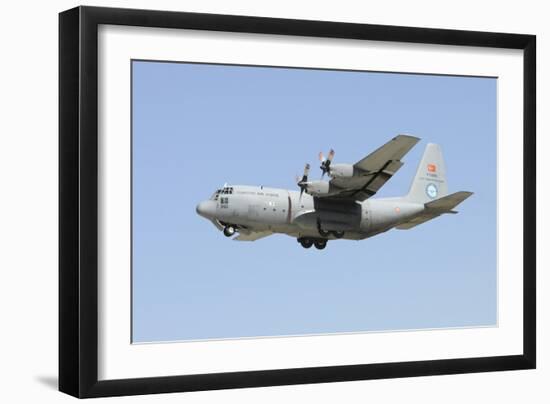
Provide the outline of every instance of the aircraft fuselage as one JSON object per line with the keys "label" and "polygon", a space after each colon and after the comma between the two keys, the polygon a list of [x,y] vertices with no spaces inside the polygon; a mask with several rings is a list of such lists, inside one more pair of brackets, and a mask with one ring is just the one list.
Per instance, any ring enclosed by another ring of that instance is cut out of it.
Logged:
{"label": "aircraft fuselage", "polygon": [[338,201],[338,203],[297,191],[257,186],[225,186],[209,199],[200,203],[197,207],[197,214],[216,222],[222,226],[232,226],[236,229],[245,229],[249,231],[266,231],[285,234],[299,239],[335,239],[340,238],[354,240],[364,239],[388,230],[403,222],[407,221],[424,210],[424,204],[411,202],[403,198],[389,198],[369,199],[362,202],[356,201]]}

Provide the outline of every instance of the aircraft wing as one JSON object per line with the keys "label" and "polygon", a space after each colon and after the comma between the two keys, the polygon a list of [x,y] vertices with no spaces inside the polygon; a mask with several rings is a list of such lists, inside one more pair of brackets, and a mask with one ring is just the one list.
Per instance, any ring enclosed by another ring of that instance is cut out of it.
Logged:
{"label": "aircraft wing", "polygon": [[331,188],[330,193],[326,196],[319,196],[319,198],[347,198],[362,201],[376,194],[381,187],[402,167],[403,163],[401,160],[412,148],[420,139],[416,137],[408,135],[399,135],[394,138],[361,160],[354,164],[354,175],[351,177],[336,177],[331,179],[330,184]]}
{"label": "aircraft wing", "polygon": [[269,236],[274,233],[270,231],[241,231],[237,237],[233,238],[233,240],[238,241],[255,241],[262,238]]}

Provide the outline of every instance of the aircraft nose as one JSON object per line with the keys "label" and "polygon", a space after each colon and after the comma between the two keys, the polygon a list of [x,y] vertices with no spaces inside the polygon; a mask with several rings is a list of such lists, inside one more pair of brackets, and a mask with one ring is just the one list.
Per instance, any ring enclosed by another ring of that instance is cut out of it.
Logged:
{"label": "aircraft nose", "polygon": [[215,216],[216,204],[214,201],[210,200],[206,200],[199,203],[196,208],[196,212],[201,216],[207,218],[212,218]]}

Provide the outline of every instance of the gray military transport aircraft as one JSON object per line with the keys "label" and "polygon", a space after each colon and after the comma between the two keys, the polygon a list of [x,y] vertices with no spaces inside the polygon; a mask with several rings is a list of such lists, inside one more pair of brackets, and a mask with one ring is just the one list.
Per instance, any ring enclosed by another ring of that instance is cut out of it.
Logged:
{"label": "gray military transport aircraft", "polygon": [[[340,239],[361,240],[393,229],[409,229],[446,213],[457,213],[453,209],[473,193],[464,191],[448,194],[443,157],[439,145],[428,143],[407,195],[400,197],[370,199],[403,165],[402,158],[421,139],[407,135],[399,135],[355,164],[333,164],[334,150],[330,151],[326,158],[320,153],[322,180],[309,180],[310,165],[306,164],[302,178],[297,178],[298,191],[257,186],[225,186],[214,193],[210,199],[200,202],[196,208],[198,214],[212,222],[225,236],[230,237],[238,233],[234,240],[243,241],[254,241],[275,233],[280,233],[295,237],[304,248],[309,248],[313,245],[318,249],[325,249],[328,240]],[[323,180],[325,173],[330,181]]]}

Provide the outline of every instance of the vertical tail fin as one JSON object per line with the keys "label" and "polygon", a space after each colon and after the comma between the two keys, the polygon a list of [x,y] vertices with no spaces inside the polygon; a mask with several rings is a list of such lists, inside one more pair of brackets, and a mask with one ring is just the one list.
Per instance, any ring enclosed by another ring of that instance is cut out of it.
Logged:
{"label": "vertical tail fin", "polygon": [[438,144],[429,143],[425,150],[412,183],[408,195],[405,197],[412,202],[423,203],[429,202],[448,195],[447,187],[445,166],[441,149]]}

